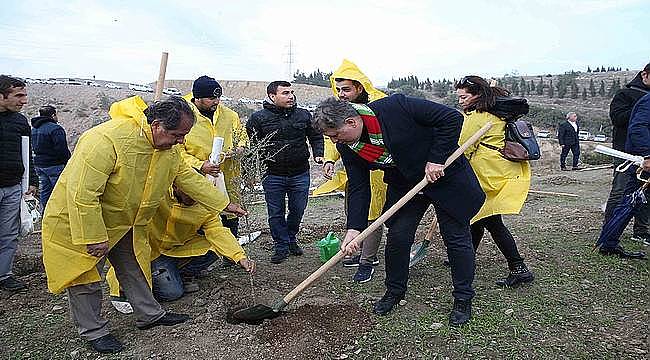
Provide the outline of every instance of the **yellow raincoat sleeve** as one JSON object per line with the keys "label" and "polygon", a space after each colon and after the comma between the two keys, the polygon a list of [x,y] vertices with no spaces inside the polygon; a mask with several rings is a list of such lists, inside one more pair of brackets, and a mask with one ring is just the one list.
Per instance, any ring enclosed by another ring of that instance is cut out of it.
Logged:
{"label": "yellow raincoat sleeve", "polygon": [[179,188],[193,199],[201,204],[209,210],[215,212],[215,213],[223,211],[229,204],[228,198],[214,187],[205,177],[201,176],[198,172],[183,161],[180,161],[178,173],[174,181],[174,182]]}
{"label": "yellow raincoat sleeve", "polygon": [[183,150],[182,152],[181,150],[181,156],[184,161],[190,166],[195,169],[199,170],[202,168],[204,161],[199,159],[191,154],[187,151]]}
{"label": "yellow raincoat sleeve", "polygon": [[67,174],[69,174],[66,185],[67,199],[67,208],[69,212],[72,244],[79,245],[101,243],[109,240],[103,217],[100,199],[105,189],[109,177],[116,165],[117,157],[113,144],[109,139],[98,133],[92,133],[93,139],[86,138],[85,141],[79,141],[74,156],[68,164]]}
{"label": "yellow raincoat sleeve", "polygon": [[235,118],[233,122],[233,134],[235,139],[238,139],[237,147],[247,147],[249,143],[249,140],[248,135],[245,128],[242,124],[240,118],[239,120],[239,116],[235,114]]}
{"label": "yellow raincoat sleeve", "polygon": [[237,262],[247,257],[245,252],[237,240],[227,228],[223,227],[222,223],[218,216],[214,216],[210,220],[205,222],[202,226],[205,234],[205,238],[209,241],[215,251],[219,254]]}
{"label": "yellow raincoat sleeve", "polygon": [[327,162],[335,162],[340,159],[340,155],[337,150],[335,144],[328,138],[330,137],[325,136],[324,143],[325,148],[324,153],[324,161]]}

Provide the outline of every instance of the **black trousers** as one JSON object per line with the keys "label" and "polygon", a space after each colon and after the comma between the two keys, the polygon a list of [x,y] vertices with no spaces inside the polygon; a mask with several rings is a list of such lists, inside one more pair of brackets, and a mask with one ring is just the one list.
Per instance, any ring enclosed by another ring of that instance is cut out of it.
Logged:
{"label": "black trousers", "polygon": [[498,248],[507,260],[509,269],[513,270],[515,266],[524,262],[518,251],[516,243],[514,238],[503,222],[501,215],[497,214],[479,220],[470,226],[473,245],[474,249],[477,249],[484,234],[485,229],[489,232]]}
{"label": "black trousers", "polygon": [[[386,222],[388,229],[385,253],[386,278],[385,283],[387,291],[398,297],[406,293],[409,271],[410,250],[414,240],[417,228],[428,207],[433,203],[427,196],[418,194],[407,203]],[[472,284],[474,278],[475,262],[475,253],[472,245],[469,222],[461,223],[440,208],[434,205],[442,237],[447,246],[447,252],[451,268],[454,298],[461,300],[471,300],[474,295]],[[387,194],[385,210],[397,202],[410,189],[399,189],[389,184]]]}
{"label": "black trousers", "polygon": [[568,155],[568,152],[571,151],[573,156],[572,163],[573,168],[578,166],[579,157],[580,153],[580,147],[579,143],[575,143],[577,144],[569,145],[563,145],[561,151],[560,158],[560,162],[561,168],[565,168],[566,166],[566,159]]}

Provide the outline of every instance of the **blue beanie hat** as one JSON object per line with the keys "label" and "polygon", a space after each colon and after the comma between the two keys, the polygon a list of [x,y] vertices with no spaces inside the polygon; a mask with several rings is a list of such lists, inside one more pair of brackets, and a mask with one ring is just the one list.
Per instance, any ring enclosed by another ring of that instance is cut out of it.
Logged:
{"label": "blue beanie hat", "polygon": [[222,88],[218,82],[213,78],[204,75],[198,78],[194,81],[192,89],[192,93],[194,98],[199,98],[220,97],[222,94]]}

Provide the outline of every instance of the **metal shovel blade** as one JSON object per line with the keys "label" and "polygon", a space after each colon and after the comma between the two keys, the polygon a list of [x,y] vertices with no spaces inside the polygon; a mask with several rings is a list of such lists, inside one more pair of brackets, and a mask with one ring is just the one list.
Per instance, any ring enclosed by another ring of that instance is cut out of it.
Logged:
{"label": "metal shovel blade", "polygon": [[411,249],[409,267],[413,266],[423,259],[426,255],[428,246],[430,245],[430,240],[424,240],[418,243],[413,244]]}
{"label": "metal shovel blade", "polygon": [[228,312],[226,316],[226,320],[228,323],[235,324],[244,323],[252,325],[259,325],[266,319],[272,319],[282,315],[282,312],[273,310],[273,308],[260,304],[258,304],[253,306],[241,309],[236,309]]}

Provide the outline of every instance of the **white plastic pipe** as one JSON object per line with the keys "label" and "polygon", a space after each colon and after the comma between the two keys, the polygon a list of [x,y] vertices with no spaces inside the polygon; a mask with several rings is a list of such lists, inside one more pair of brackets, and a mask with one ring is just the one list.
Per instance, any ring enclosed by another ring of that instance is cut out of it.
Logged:
{"label": "white plastic pipe", "polygon": [[22,158],[22,162],[24,167],[24,170],[21,183],[22,189],[22,193],[25,194],[29,187],[29,181],[30,149],[29,136],[22,136],[21,139]]}

